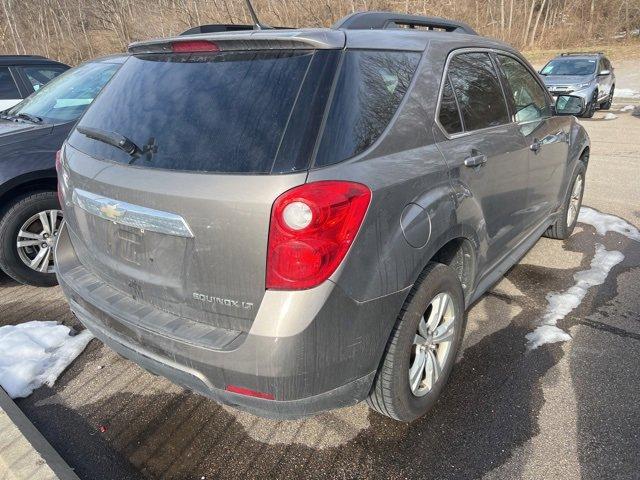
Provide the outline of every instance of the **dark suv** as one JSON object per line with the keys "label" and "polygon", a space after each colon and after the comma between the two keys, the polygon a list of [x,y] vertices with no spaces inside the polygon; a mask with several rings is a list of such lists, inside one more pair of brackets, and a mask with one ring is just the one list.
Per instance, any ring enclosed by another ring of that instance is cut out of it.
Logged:
{"label": "dark suv", "polygon": [[94,60],[67,71],[12,108],[0,113],[0,268],[18,282],[39,286],[50,286],[56,284],[52,248],[62,220],[62,216],[56,192],[57,184],[55,165],[55,156],[74,124],[127,56],[119,55]]}
{"label": "dark suv", "polygon": [[465,327],[465,309],[495,282],[543,235],[561,239],[571,235],[580,206],[589,153],[589,138],[574,118],[559,113],[581,113],[584,104],[580,98],[561,96],[555,104],[535,71],[517,51],[505,44],[476,35],[467,25],[438,19],[377,12],[351,15],[331,29],[259,30],[185,36],[132,44],[129,58],[78,123],[62,149],[59,177],[66,221],[56,246],[57,275],[74,313],[96,336],[126,357],[197,392],[261,415],[290,418],[367,400],[371,407],[393,418],[408,421],[423,415],[435,403],[452,369]]}

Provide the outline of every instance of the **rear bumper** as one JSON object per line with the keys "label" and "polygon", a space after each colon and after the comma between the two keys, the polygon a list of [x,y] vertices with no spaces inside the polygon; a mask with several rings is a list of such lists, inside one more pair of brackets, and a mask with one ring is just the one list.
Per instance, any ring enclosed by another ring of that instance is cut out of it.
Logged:
{"label": "rear bumper", "polygon": [[[330,294],[322,293],[323,305],[311,320],[300,319],[307,326],[301,331],[289,336],[265,335],[264,326],[245,332],[222,329],[163,312],[114,289],[82,266],[74,252],[68,229],[64,228],[59,237],[56,253],[58,279],[74,313],[85,326],[109,347],[153,373],[163,376],[180,385],[223,403],[263,416],[273,418],[297,418],[326,410],[355,404],[366,397],[370,389],[389,334],[406,293],[402,292],[363,303],[357,303],[332,284]],[[232,393],[224,390],[230,384],[273,395],[274,401]],[[275,322],[279,311],[271,312]]]}

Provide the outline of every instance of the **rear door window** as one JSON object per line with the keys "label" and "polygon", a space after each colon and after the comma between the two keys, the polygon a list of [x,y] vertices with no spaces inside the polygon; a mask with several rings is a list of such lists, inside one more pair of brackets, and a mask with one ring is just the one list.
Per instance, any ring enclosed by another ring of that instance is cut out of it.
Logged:
{"label": "rear door window", "polygon": [[470,131],[502,125],[511,122],[507,106],[502,90],[497,73],[488,54],[483,52],[458,53],[450,60],[448,73],[462,115],[465,131]]}
{"label": "rear door window", "polygon": [[350,50],[345,54],[328,115],[326,124],[315,162],[316,167],[337,163],[361,153],[376,141],[392,119],[409,87],[421,56],[419,52]]}
{"label": "rear door window", "polygon": [[20,99],[21,97],[15,82],[8,67],[0,67],[0,100]]}
{"label": "rear door window", "polygon": [[[291,158],[309,155],[308,142],[297,142],[283,137],[289,121],[295,122],[302,135],[313,135],[299,126],[307,122],[321,121],[317,109],[294,109],[298,96],[311,107],[315,98],[326,98],[321,91],[316,95],[309,95],[310,90],[302,88],[307,72],[313,70],[308,82],[322,82],[327,73],[332,76],[331,69],[314,69],[309,67],[316,52],[319,60],[326,60],[329,53],[304,50],[255,50],[206,53],[136,55],[128,59],[80,121],[78,125],[124,136],[152,153],[134,159],[125,152],[105,143],[87,137],[75,130],[70,138],[70,144],[95,157],[142,167],[187,171],[235,173],[269,173],[272,169],[280,147],[284,143]],[[281,166],[283,171],[306,167],[309,161]]]}
{"label": "rear door window", "polygon": [[65,68],[57,66],[30,66],[21,68],[23,72],[29,81],[35,91],[38,91],[41,87],[65,71]]}

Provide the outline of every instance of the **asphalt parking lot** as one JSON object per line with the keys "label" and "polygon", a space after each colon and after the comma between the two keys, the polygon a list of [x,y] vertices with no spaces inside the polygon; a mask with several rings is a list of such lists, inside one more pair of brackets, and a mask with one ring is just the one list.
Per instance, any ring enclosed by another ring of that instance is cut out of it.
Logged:
{"label": "asphalt parking lot", "polygon": [[[410,425],[396,423],[359,405],[300,421],[280,422],[265,420],[224,407],[153,376],[94,341],[51,388],[43,387],[16,403],[82,479],[126,479],[147,478],[190,479],[215,478],[566,478],[640,478],[640,418],[637,399],[640,388],[640,243],[619,233],[599,234],[592,225],[580,224],[572,238],[564,242],[542,239],[496,286],[470,309],[464,347],[444,396],[430,415]],[[613,107],[616,120],[604,120],[604,111],[583,122],[592,138],[592,148],[584,204],[640,227],[640,119],[618,110],[629,101]],[[611,270],[604,283],[590,289],[583,301],[558,324],[573,340],[527,351],[525,335],[537,327],[548,305],[548,293],[565,291],[575,285],[574,273],[589,269],[598,245],[621,252],[625,258]],[[0,326],[31,320],[55,320],[81,328],[70,313],[58,288],[42,289],[20,286],[2,275],[0,279]]]}

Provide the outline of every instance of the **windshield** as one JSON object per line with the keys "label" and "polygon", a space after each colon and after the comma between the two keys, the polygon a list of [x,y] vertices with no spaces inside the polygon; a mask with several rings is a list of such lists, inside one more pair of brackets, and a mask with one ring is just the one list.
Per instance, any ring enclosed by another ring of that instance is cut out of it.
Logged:
{"label": "windshield", "polygon": [[87,63],[69,70],[48,83],[6,113],[11,116],[26,115],[36,118],[40,118],[49,122],[62,122],[73,121],[80,117],[120,65],[105,63]]}
{"label": "windshield", "polygon": [[551,61],[542,69],[541,74],[546,75],[556,75],[581,76],[592,75],[595,71],[597,63],[597,59],[575,59],[565,58],[563,59],[555,59]]}

